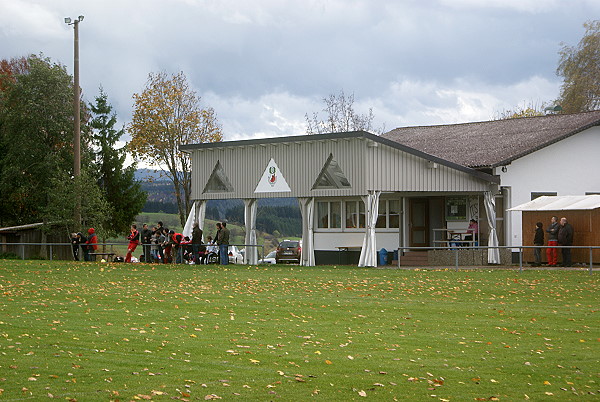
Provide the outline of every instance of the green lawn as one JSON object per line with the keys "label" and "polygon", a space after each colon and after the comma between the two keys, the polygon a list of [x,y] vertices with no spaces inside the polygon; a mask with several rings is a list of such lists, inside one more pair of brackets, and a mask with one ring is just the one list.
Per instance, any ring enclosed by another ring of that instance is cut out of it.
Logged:
{"label": "green lawn", "polygon": [[207,399],[252,400],[394,400],[593,400],[600,394],[600,276],[583,271],[427,271],[364,269],[353,267],[244,266],[210,267],[35,261],[0,261],[0,400],[37,400],[52,397],[64,400],[203,400]]}

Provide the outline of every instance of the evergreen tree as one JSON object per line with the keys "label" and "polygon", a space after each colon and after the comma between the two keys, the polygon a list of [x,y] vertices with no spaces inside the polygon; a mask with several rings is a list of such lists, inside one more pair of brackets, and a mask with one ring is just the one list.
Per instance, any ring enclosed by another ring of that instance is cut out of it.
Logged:
{"label": "evergreen tree", "polygon": [[93,115],[90,125],[92,129],[91,140],[95,155],[95,164],[98,175],[98,185],[110,205],[110,209],[104,225],[108,233],[114,235],[127,232],[131,224],[142,209],[146,201],[147,194],[141,190],[141,183],[135,179],[136,163],[124,168],[126,156],[125,147],[117,148],[117,143],[123,134],[124,130],[116,130],[114,126],[118,120],[109,103],[107,95],[100,89],[100,95],[95,98],[95,104],[91,104],[90,108]]}

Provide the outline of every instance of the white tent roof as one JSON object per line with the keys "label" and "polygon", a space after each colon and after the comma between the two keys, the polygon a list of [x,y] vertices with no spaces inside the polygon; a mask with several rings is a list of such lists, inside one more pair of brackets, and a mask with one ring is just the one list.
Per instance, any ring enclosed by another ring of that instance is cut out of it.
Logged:
{"label": "white tent roof", "polygon": [[528,202],[509,209],[509,211],[548,211],[571,210],[592,210],[600,207],[600,195],[588,195],[584,196],[543,196]]}

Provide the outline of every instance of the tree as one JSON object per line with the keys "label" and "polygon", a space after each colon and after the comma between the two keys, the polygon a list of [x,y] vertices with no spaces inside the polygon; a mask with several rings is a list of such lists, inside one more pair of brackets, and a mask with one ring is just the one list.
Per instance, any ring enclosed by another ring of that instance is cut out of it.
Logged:
{"label": "tree", "polygon": [[320,119],[317,113],[313,113],[311,118],[307,113],[305,116],[307,123],[307,134],[317,134],[343,132],[364,130],[365,131],[375,131],[379,133],[383,132],[384,128],[375,130],[373,126],[374,115],[371,107],[367,114],[357,114],[354,109],[354,94],[347,97],[342,89],[338,95],[330,94],[328,98],[323,98],[326,107],[322,110],[327,114],[325,120]]}
{"label": "tree", "polygon": [[[106,200],[101,190],[97,185],[90,167],[83,166],[79,177],[73,178],[68,172],[60,171],[50,178],[50,186],[61,191],[53,191],[48,194],[47,204],[40,208],[45,222],[50,222],[52,228],[61,227],[66,234],[70,233],[81,225],[85,228],[94,227],[99,235],[105,235],[111,232],[111,226],[107,224],[106,217],[110,215],[111,206]],[[71,207],[64,207],[74,205],[77,199],[76,194],[84,194],[81,198],[81,223],[75,222]]]}
{"label": "tree", "polygon": [[[44,217],[42,210],[47,203],[50,194],[60,188],[54,187],[51,180],[62,172],[72,175],[73,165],[73,150],[72,146],[73,126],[73,83],[64,66],[42,57],[29,56],[25,64],[21,63],[19,68],[12,70],[12,78],[2,80],[3,88],[0,92],[0,192],[0,219],[6,224],[22,224],[40,222]],[[82,121],[85,123],[87,117],[85,107],[82,107]],[[73,205],[62,205],[72,212]]]}
{"label": "tree", "polygon": [[497,112],[494,120],[499,120],[516,118],[531,117],[543,116],[545,115],[544,111],[547,105],[546,101],[540,104],[531,102],[527,105],[517,106],[513,109],[505,110],[501,112]]}
{"label": "tree", "polygon": [[108,101],[108,97],[100,88],[100,95],[95,98],[95,104],[90,104],[90,109],[93,117],[90,123],[92,129],[91,140],[95,159],[94,163],[97,174],[97,183],[102,195],[107,200],[109,207],[107,211],[103,225],[106,229],[106,235],[115,235],[127,232],[131,224],[144,206],[147,195],[141,188],[141,183],[135,179],[136,164],[125,167],[126,154],[125,147],[118,148],[117,143],[124,133],[123,129],[117,131],[114,127],[117,121],[116,115]]}
{"label": "tree", "polygon": [[572,113],[590,111],[600,109],[600,20],[584,22],[585,34],[577,46],[569,46],[564,43],[559,53],[560,61],[557,70],[557,75],[562,76],[563,80],[559,102],[565,113]]}
{"label": "tree", "polygon": [[167,177],[173,182],[181,223],[184,227],[187,215],[191,207],[191,163],[189,155],[179,150],[179,145],[194,143],[217,142],[222,140],[222,131],[213,108],[200,108],[200,99],[190,87],[183,72],[168,77],[165,72],[150,74],[143,93],[133,95],[134,101],[134,112],[129,129],[132,138],[129,147],[136,157],[164,170]]}

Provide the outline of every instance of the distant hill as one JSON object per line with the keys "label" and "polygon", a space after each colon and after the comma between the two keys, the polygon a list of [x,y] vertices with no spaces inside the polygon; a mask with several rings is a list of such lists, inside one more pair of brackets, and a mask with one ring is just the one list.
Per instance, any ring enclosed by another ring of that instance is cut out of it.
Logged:
{"label": "distant hill", "polygon": [[[258,204],[257,229],[270,233],[276,232],[284,236],[301,236],[301,218],[297,198],[270,198],[268,199],[259,199]],[[177,213],[176,199],[173,184],[158,172],[148,169],[137,169],[135,177],[142,182],[142,190],[148,193],[147,201],[143,209],[143,213]],[[244,205],[242,199],[232,199],[228,200],[208,200],[205,219],[234,222],[243,225],[244,215]]]}

